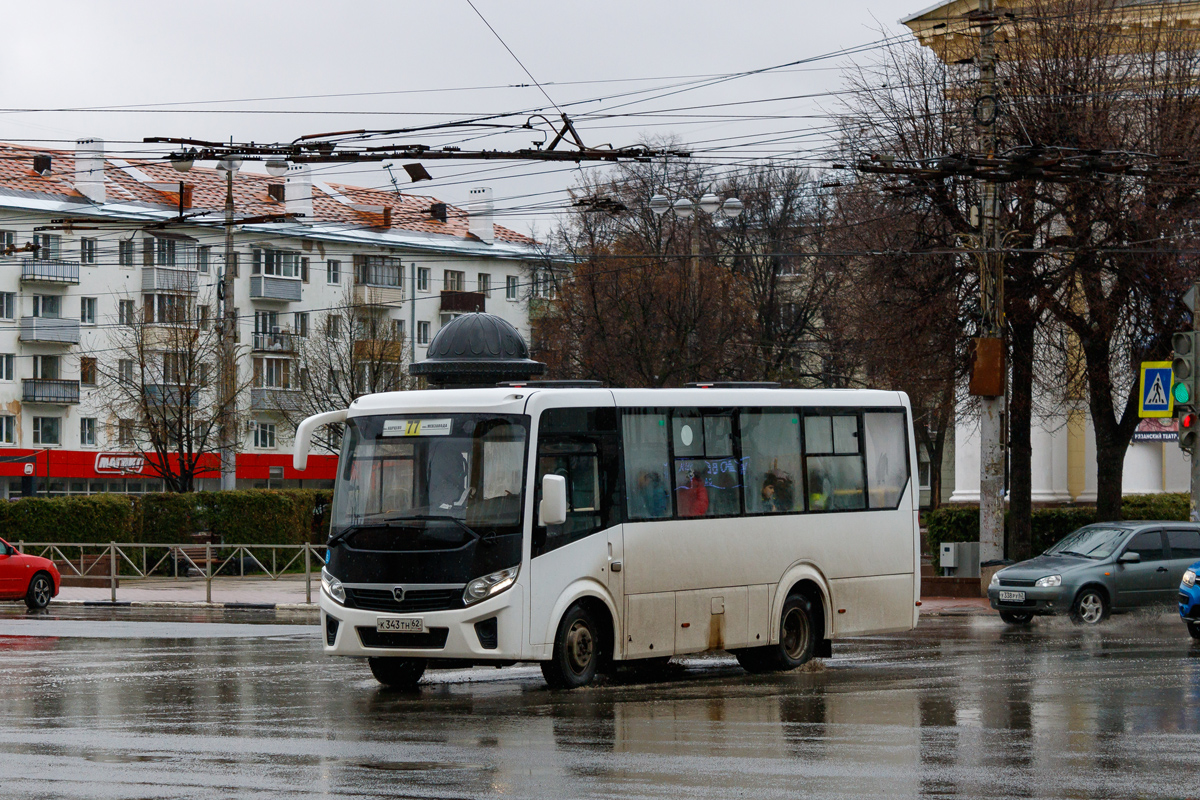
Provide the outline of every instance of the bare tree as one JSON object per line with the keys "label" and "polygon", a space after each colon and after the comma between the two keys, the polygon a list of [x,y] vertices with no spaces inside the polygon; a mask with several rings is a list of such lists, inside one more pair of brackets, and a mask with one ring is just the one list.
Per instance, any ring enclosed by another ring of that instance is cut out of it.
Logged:
{"label": "bare tree", "polygon": [[[347,408],[357,397],[367,394],[416,388],[416,380],[407,374],[405,363],[411,356],[411,349],[395,318],[390,315],[391,307],[358,302],[348,295],[343,306],[326,311],[317,318],[305,337],[292,332],[278,334],[279,349],[294,357],[298,374],[289,377],[289,391],[278,390],[272,393],[270,406],[294,429],[306,416]],[[342,425],[328,425],[314,433],[314,445],[334,454],[340,449]],[[269,354],[272,342],[266,342],[263,355]],[[300,391],[291,390],[293,383]]]}
{"label": "bare tree", "polygon": [[114,357],[97,362],[109,438],[120,447],[145,453],[145,468],[162,479],[169,492],[195,491],[197,478],[218,474],[214,467],[219,445],[219,421],[227,406],[235,415],[247,383],[239,383],[228,402],[223,401],[216,388],[221,348],[219,337],[206,314],[198,314],[198,307],[192,294],[155,294],[135,313],[136,303],[131,298],[111,338]]}

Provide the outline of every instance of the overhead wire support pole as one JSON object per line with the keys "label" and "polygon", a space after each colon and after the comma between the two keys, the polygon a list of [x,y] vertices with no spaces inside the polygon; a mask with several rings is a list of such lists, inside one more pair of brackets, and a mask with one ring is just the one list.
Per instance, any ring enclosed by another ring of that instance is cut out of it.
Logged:
{"label": "overhead wire support pole", "polygon": [[220,442],[221,490],[227,491],[236,489],[237,416],[235,407],[237,379],[236,346],[235,342],[238,322],[234,307],[234,235],[235,215],[233,189],[233,166],[230,162],[226,177],[224,266],[218,299],[220,307],[220,364],[221,416],[219,430]]}
{"label": "overhead wire support pole", "polygon": [[[980,272],[981,315],[979,336],[974,342],[970,393],[980,397],[980,559],[985,562],[1004,558],[1004,511],[1005,445],[1003,439],[1007,373],[1004,338],[1003,256],[998,227],[998,189],[992,170],[985,174],[981,187]],[[979,27],[979,94],[975,108],[975,120],[979,127],[983,153],[988,162],[995,161],[998,150],[995,36],[998,24],[994,0],[980,0],[974,19]]]}

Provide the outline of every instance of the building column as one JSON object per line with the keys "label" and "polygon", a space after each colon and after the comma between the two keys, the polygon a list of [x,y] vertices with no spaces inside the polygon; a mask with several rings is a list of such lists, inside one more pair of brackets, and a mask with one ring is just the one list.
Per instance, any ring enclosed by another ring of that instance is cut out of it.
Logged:
{"label": "building column", "polygon": [[979,417],[977,413],[956,414],[954,433],[955,467],[954,471],[955,479],[954,490],[948,501],[952,503],[978,503],[980,498],[980,446]]}

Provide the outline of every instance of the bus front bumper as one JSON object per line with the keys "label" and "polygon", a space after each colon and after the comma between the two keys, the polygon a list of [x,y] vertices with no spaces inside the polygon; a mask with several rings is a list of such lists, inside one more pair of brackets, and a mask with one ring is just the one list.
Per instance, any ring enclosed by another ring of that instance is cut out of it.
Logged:
{"label": "bus front bumper", "polygon": [[[336,602],[322,589],[320,595],[321,629],[325,654],[352,657],[399,657],[460,660],[479,662],[521,660],[523,639],[522,588],[518,584],[495,596],[466,608],[420,613],[385,613],[348,608]],[[425,631],[420,633],[403,633],[378,630],[378,620],[388,618],[421,619]]]}

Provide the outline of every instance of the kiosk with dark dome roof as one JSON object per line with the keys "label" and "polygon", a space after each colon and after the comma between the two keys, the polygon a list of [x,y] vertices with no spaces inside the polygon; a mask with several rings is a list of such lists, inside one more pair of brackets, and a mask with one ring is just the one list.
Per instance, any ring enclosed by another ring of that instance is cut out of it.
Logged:
{"label": "kiosk with dark dome roof", "polygon": [[409,365],[410,375],[426,378],[431,388],[467,388],[493,385],[506,381],[522,381],[545,373],[545,364],[529,358],[529,349],[519,331],[509,322],[498,316],[485,313],[467,313],[454,319],[439,330],[428,346],[426,359]]}

